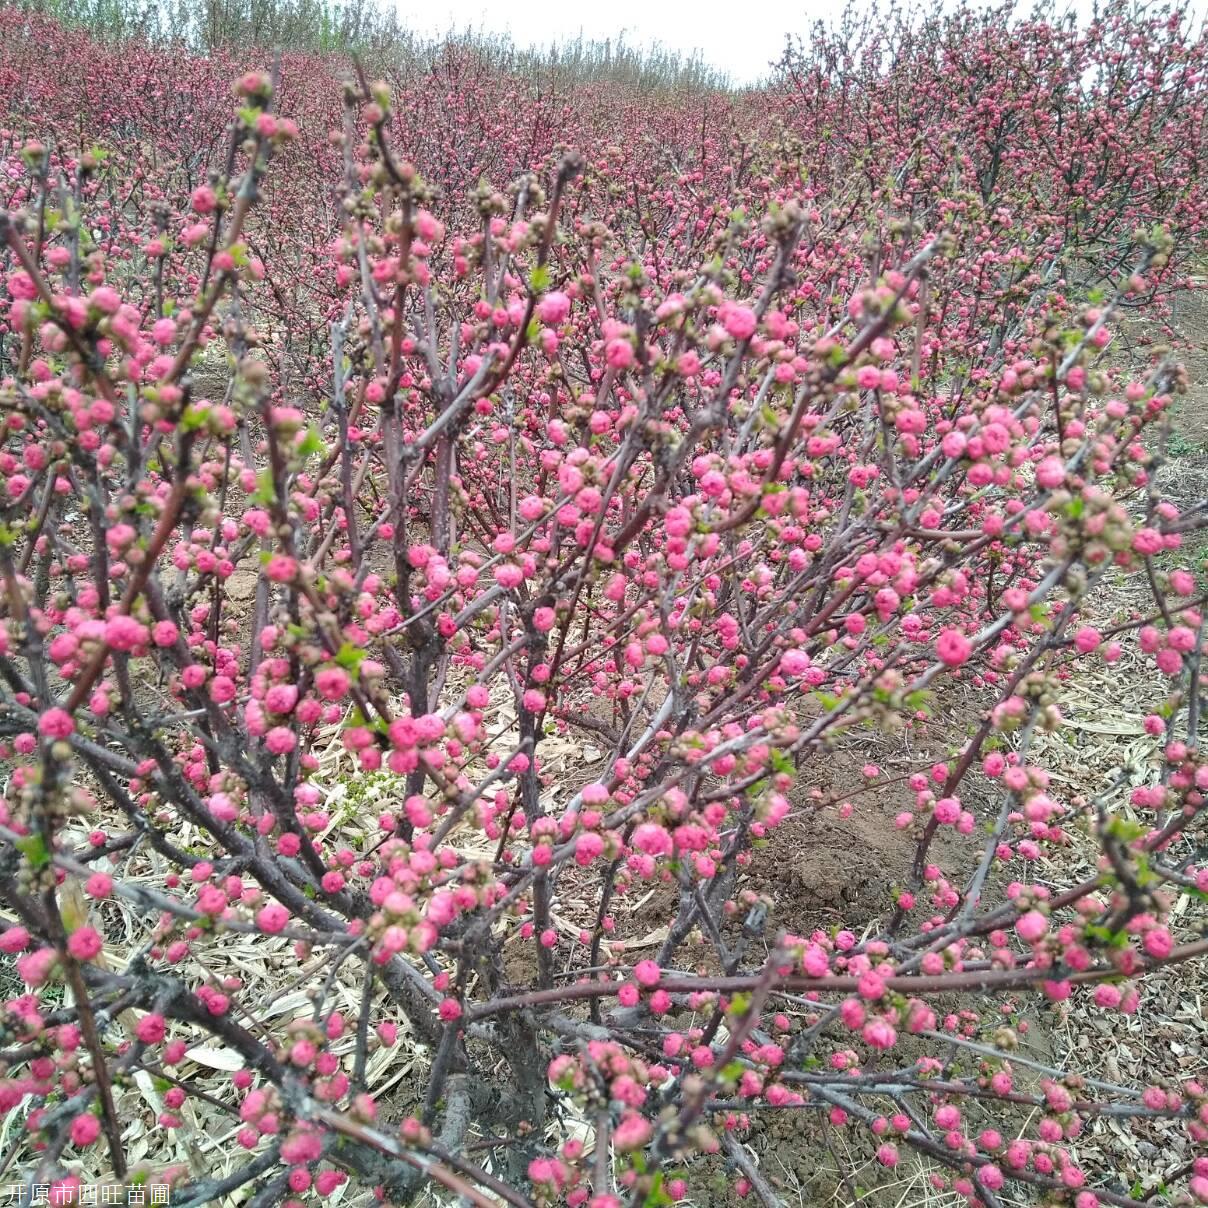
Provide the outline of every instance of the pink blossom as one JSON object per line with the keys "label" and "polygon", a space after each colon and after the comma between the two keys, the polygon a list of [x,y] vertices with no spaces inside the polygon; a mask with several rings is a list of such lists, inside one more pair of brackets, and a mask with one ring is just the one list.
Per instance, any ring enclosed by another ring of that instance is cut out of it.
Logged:
{"label": "pink blossom", "polygon": [[613,1130],[612,1142],[616,1149],[622,1152],[627,1152],[643,1148],[652,1136],[652,1127],[649,1121],[635,1112],[627,1112]]}
{"label": "pink blossom", "polygon": [[147,629],[128,615],[118,615],[110,620],[105,627],[105,642],[115,650],[128,652],[147,643],[148,635]]}
{"label": "pink blossom", "polygon": [[991,1163],[987,1163],[977,1169],[976,1178],[981,1185],[991,1191],[1000,1189],[1004,1185],[1005,1179],[1003,1174],[999,1167]]}
{"label": "pink blossom", "polygon": [[972,644],[965,635],[954,629],[945,629],[940,635],[936,642],[936,652],[941,661],[949,667],[959,667],[968,660],[972,652]]}
{"label": "pink blossom", "polygon": [[289,913],[284,906],[277,903],[270,903],[262,908],[257,914],[256,919],[258,926],[263,930],[271,934],[275,934],[281,932],[287,924],[289,919]]}
{"label": "pink blossom", "polygon": [[90,875],[85,884],[85,891],[91,897],[98,899],[104,899],[110,897],[113,891],[113,877],[107,873],[100,872]]}
{"label": "pink blossom", "polygon": [[553,326],[561,324],[569,314],[571,306],[571,302],[567,295],[559,291],[551,291],[542,297],[536,308],[536,315],[542,323]]}
{"label": "pink blossom", "polygon": [[727,303],[722,307],[720,316],[723,325],[730,336],[737,340],[744,340],[749,339],[756,329],[757,319],[754,311],[749,307]]}
{"label": "pink blossom", "polygon": [[635,359],[633,347],[630,341],[624,338],[616,338],[608,341],[606,348],[606,359],[609,367],[615,370],[621,370],[626,369],[633,365]]}
{"label": "pink blossom", "polygon": [[18,974],[23,981],[32,986],[40,986],[47,981],[55,965],[58,955],[55,949],[46,947],[27,953],[16,960],[15,965]]}
{"label": "pink blossom", "polygon": [[67,738],[74,732],[75,726],[70,714],[63,709],[57,707],[46,711],[39,719],[38,726],[39,733],[45,738],[59,740]]}
{"label": "pink blossom", "polygon": [[100,953],[102,946],[102,938],[92,926],[84,925],[73,931],[67,939],[67,949],[74,958],[81,961],[91,961]]}
{"label": "pink blossom", "polygon": [[1173,937],[1167,928],[1159,926],[1152,928],[1146,932],[1143,941],[1143,945],[1147,954],[1157,960],[1162,960],[1169,956],[1174,947]]}
{"label": "pink blossom", "polygon": [[284,726],[271,728],[264,737],[265,747],[275,755],[284,754],[292,750],[296,744],[296,736],[292,730]]}
{"label": "pink blossom", "polygon": [[634,978],[643,986],[649,988],[655,986],[661,978],[661,970],[656,962],[652,960],[645,960],[638,963],[634,970]]}
{"label": "pink blossom", "polygon": [[24,926],[14,925],[0,932],[0,951],[12,955],[22,951],[29,947],[31,940],[30,934]]}
{"label": "pink blossom", "polygon": [[1040,911],[1032,910],[1022,915],[1016,923],[1015,928],[1021,939],[1030,944],[1038,942],[1047,933],[1049,926],[1048,919]]}
{"label": "pink blossom", "polygon": [[101,1127],[99,1118],[90,1112],[85,1112],[76,1116],[72,1121],[70,1132],[72,1143],[78,1147],[84,1147],[95,1141],[100,1134]]}

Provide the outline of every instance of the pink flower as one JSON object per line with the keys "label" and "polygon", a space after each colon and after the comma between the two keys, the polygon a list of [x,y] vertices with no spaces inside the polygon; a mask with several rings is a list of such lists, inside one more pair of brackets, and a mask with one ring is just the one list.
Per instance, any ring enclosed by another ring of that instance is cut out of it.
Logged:
{"label": "pink flower", "polygon": [[193,210],[200,215],[212,212],[217,203],[217,198],[213,189],[208,185],[199,185],[192,193],[191,201]]}
{"label": "pink flower", "polygon": [[1015,928],[1021,939],[1030,944],[1035,943],[1045,936],[1049,928],[1048,919],[1040,912],[1036,910],[1031,910],[1022,915],[1017,922]]}
{"label": "pink flower", "polygon": [[278,714],[287,714],[293,710],[297,701],[298,691],[294,685],[277,684],[268,689],[264,699],[265,706],[270,712]]}
{"label": "pink flower", "polygon": [[297,575],[298,567],[297,561],[287,555],[278,553],[271,556],[265,568],[265,573],[270,580],[277,583],[291,583]]}
{"label": "pink flower", "polygon": [[296,737],[292,730],[284,726],[279,726],[270,729],[264,738],[265,745],[272,754],[277,755],[284,754],[292,750],[296,744]]}
{"label": "pink flower", "polygon": [[1169,956],[1174,946],[1173,937],[1166,927],[1159,926],[1150,929],[1144,936],[1143,945],[1147,954],[1154,959],[1161,960]]}
{"label": "pink flower", "polygon": [[576,841],[575,850],[575,861],[581,866],[587,866],[604,851],[604,843],[601,837],[593,832],[587,832],[580,835]]}
{"label": "pink flower", "polygon": [[100,1133],[101,1129],[99,1118],[90,1112],[85,1112],[75,1117],[72,1122],[70,1132],[73,1144],[79,1147],[87,1146],[96,1140]]}
{"label": "pink flower", "polygon": [[538,1158],[531,1160],[527,1169],[528,1178],[533,1182],[538,1184],[545,1183],[554,1183],[556,1175],[554,1162],[547,1158]]}
{"label": "pink flower", "polygon": [[857,988],[861,997],[870,1001],[878,1000],[885,995],[885,984],[883,979],[877,974],[870,970],[862,975],[859,980]]}
{"label": "pink flower", "polygon": [[445,236],[445,226],[430,212],[426,210],[421,210],[416,213],[415,223],[416,231],[422,240],[430,244],[436,243]]}
{"label": "pink flower", "polygon": [[328,666],[322,669],[316,673],[314,679],[316,691],[324,699],[330,701],[337,701],[341,699],[347,694],[350,684],[350,679],[346,671],[339,667]]}
{"label": "pink flower", "polygon": [[998,1166],[991,1163],[981,1166],[976,1173],[976,1178],[981,1185],[992,1191],[1000,1189],[1005,1181],[1004,1175]]}
{"label": "pink flower", "polygon": [[30,985],[37,986],[44,984],[49,977],[57,959],[57,952],[52,948],[42,948],[19,957],[15,963],[18,974],[23,981]]}
{"label": "pink flower", "polygon": [[936,821],[945,825],[953,825],[960,819],[961,807],[959,799],[954,797],[946,797],[937,801],[933,811]]}
{"label": "pink flower", "polygon": [[460,1018],[463,1013],[462,1005],[454,998],[450,997],[445,997],[439,1005],[439,1012],[440,1018],[446,1022],[451,1022]]}
{"label": "pink flower", "polygon": [[1052,456],[1044,459],[1036,466],[1036,481],[1042,487],[1049,490],[1055,489],[1061,486],[1065,479],[1065,465],[1059,457]]}
{"label": "pink flower", "polygon": [[897,1037],[896,1031],[887,1020],[880,1018],[874,1018],[865,1023],[861,1034],[863,1039],[870,1047],[883,1050],[891,1048],[895,1044]]}
{"label": "pink flower", "polygon": [[649,1121],[635,1112],[627,1112],[613,1131],[613,1144],[621,1153],[639,1149],[646,1145],[652,1134],[652,1127]]}
{"label": "pink flower", "polygon": [[1135,551],[1144,555],[1152,555],[1158,553],[1163,548],[1163,540],[1161,535],[1156,529],[1148,528],[1141,528],[1134,536],[1132,546]]}
{"label": "pink flower", "polygon": [[651,856],[667,854],[672,850],[672,840],[670,835],[664,827],[655,823],[641,823],[634,831],[632,837],[632,843],[635,849]]}
{"label": "pink flower", "polygon": [[1097,630],[1092,627],[1082,627],[1076,632],[1074,640],[1076,648],[1082,653],[1089,653],[1098,648],[1102,641],[1101,636]]}
{"label": "pink flower", "polygon": [[935,645],[937,655],[944,664],[950,667],[959,667],[969,659],[972,651],[972,643],[960,631],[953,629],[945,629],[940,634]]}
{"label": "pink flower", "polygon": [[276,934],[282,931],[288,923],[289,913],[286,908],[278,903],[270,903],[262,908],[257,914],[256,919],[257,923],[261,929],[272,934]]}
{"label": "pink flower", "polygon": [[105,629],[105,641],[114,650],[128,652],[147,643],[147,628],[128,615],[118,615],[107,622]]}
{"label": "pink flower", "polygon": [[635,358],[633,347],[628,339],[618,337],[608,341],[605,351],[606,361],[609,367],[615,370],[621,370],[626,369],[633,365]]}
{"label": "pink flower", "polygon": [[538,319],[543,323],[551,326],[555,326],[563,322],[569,314],[571,307],[571,301],[567,295],[559,291],[551,291],[545,295],[537,305],[536,312]]}
{"label": "pink flower", "polygon": [[89,896],[99,899],[109,898],[113,890],[113,877],[106,873],[98,872],[89,877],[85,885],[85,891]]}
{"label": "pink flower", "polygon": [[634,976],[640,985],[648,988],[656,985],[661,977],[661,969],[655,961],[647,959],[638,963],[634,970]]}
{"label": "pink flower", "polygon": [[780,672],[787,676],[796,677],[802,675],[809,669],[811,661],[807,653],[798,649],[790,649],[783,654],[780,661]]}
{"label": "pink flower", "polygon": [[75,726],[72,717],[64,709],[56,707],[44,712],[39,719],[38,726],[39,733],[45,738],[59,740],[67,738],[74,732]]}
{"label": "pink flower", "polygon": [[757,323],[755,312],[749,307],[727,303],[722,306],[720,316],[722,325],[730,336],[737,340],[746,340],[754,333]]}
{"label": "pink flower", "polygon": [[121,299],[119,294],[112,288],[108,286],[99,286],[89,297],[89,304],[105,314],[115,314],[121,306]]}
{"label": "pink flower", "polygon": [[166,1023],[163,1016],[155,1013],[144,1015],[137,1023],[135,1033],[138,1039],[146,1044],[158,1044],[162,1042],[166,1033]]}
{"label": "pink flower", "polygon": [[[229,676],[216,676],[211,682],[209,691],[211,699],[220,704],[227,703],[234,699],[236,692],[236,684]],[[186,668],[184,677],[187,685],[197,687],[204,682],[204,670],[194,664]],[[188,673],[195,670],[201,673],[200,677],[192,677],[198,679],[197,684],[189,684],[189,678]]]}
{"label": "pink flower", "polygon": [[318,1160],[322,1152],[322,1139],[317,1132],[292,1132],[281,1144],[281,1157],[286,1162],[299,1165]]}
{"label": "pink flower", "polygon": [[22,926],[17,925],[8,928],[0,933],[0,951],[12,955],[22,951],[29,947],[31,940],[28,930]]}
{"label": "pink flower", "polygon": [[23,271],[18,271],[9,276],[6,283],[8,293],[15,299],[29,301],[36,299],[38,295],[37,289],[32,278]]}
{"label": "pink flower", "polygon": [[100,953],[102,946],[102,940],[99,934],[93,927],[86,925],[78,928],[68,937],[67,946],[69,952],[77,961],[90,961]]}

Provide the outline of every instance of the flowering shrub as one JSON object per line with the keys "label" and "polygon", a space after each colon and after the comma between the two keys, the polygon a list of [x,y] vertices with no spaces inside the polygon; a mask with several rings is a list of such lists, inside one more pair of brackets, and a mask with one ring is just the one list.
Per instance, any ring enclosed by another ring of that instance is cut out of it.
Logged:
{"label": "flowering shrub", "polygon": [[[665,1204],[723,1167],[740,1195],[780,1202],[739,1139],[754,1114],[788,1108],[850,1134],[884,1168],[920,1153],[940,1184],[987,1205],[1001,1188],[1080,1208],[1142,1201],[1096,1181],[1074,1144],[1088,1118],[1178,1120],[1197,1156],[1172,1179],[1174,1199],[1208,1201],[1208,1088],[1194,1081],[1132,1090],[1054,1068],[1030,1083],[1001,1010],[1008,997],[1087,998],[1103,1013],[1135,1011],[1145,975],[1208,950],[1171,929],[1174,899],[1206,895],[1200,709],[1203,569],[1187,551],[1208,510],[1163,499],[1157,477],[1184,371],[1163,351],[1138,368],[1105,356],[1121,311],[1163,313],[1202,250],[1205,47],[1170,18],[1111,10],[1086,31],[991,17],[890,23],[864,40],[820,33],[757,95],[631,99],[607,86],[535,94],[526,76],[475,72],[472,56],[453,51],[428,74],[373,81],[358,63],[285,55],[270,74],[143,43],[114,48],[5,10],[0,85],[24,101],[4,120],[0,382],[0,729],[9,778],[0,811],[0,946],[23,984],[0,1015],[0,1105],[20,1118],[22,1175],[72,1191],[86,1168],[137,1179],[118,1102],[138,1085],[156,1088],[158,1131],[182,1129],[191,1098],[228,1115],[243,1159],[217,1173],[181,1164],[160,1172],[180,1207],[250,1191],[257,1205],[332,1197],[349,1179],[398,1204],[433,1186],[477,1204]],[[953,709],[954,750],[891,778],[870,764],[847,797],[883,800],[915,841],[914,860],[867,928],[800,929],[786,903],[746,883],[791,813],[864,804],[804,798],[794,786],[856,737]],[[1115,661],[1132,641],[1151,659],[1160,765],[1123,814],[1062,791],[1032,750],[1038,733],[1060,729],[1063,684],[1084,660]],[[403,1111],[378,1088],[376,1056],[405,1044],[424,1053]],[[1103,615],[1102,589],[1122,573],[1147,585],[1152,607],[1121,619]],[[357,782],[387,786],[367,819],[325,769],[335,752]],[[1099,845],[1093,876],[1062,878],[1075,830]],[[260,1008],[286,986],[304,991],[306,1012],[284,1021]],[[657,937],[619,904],[656,889]],[[555,776],[546,752],[568,742],[592,749]],[[173,78],[188,80],[189,100],[160,115]],[[236,950],[268,972],[255,991]]]}

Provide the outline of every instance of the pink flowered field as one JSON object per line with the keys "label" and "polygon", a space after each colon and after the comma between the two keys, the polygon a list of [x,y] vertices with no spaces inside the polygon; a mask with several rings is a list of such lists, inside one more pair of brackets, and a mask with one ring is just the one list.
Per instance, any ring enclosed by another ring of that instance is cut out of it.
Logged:
{"label": "pink flowered field", "polygon": [[[971,1203],[1142,1204],[1208,1202],[1208,1088],[1194,1080],[1125,1087],[1014,1056],[1020,1004],[1080,1000],[1109,1021],[1136,1011],[1147,976],[1208,955],[1201,701],[1206,501],[1164,498],[1160,473],[1187,373],[1166,343],[1105,355],[1122,321],[1158,335],[1204,261],[1206,41],[1173,15],[1113,6],[1089,28],[968,12],[810,32],[757,92],[575,73],[460,42],[426,56],[213,51],[71,31],[42,16],[0,9],[0,632],[0,939],[7,1000],[0,1015],[0,1106],[10,1118],[6,1169],[22,1186],[170,1185],[173,1205],[306,1203],[350,1195],[601,1208],[691,1200],[724,1178],[727,1196],[787,1202],[748,1132],[761,1113],[798,1112],[803,1143],[864,1186],[912,1172]],[[1063,789],[1035,739],[1062,730],[1064,693],[1078,673],[1134,654],[1147,660],[1149,761],[1124,807]],[[767,862],[823,808],[903,832],[911,857],[829,929],[804,927]],[[807,795],[867,734],[909,735],[939,726],[947,754],[899,740],[893,773],[866,762],[850,792]],[[1134,1171],[1135,1149],[1088,1151],[1079,1138],[1099,1118],[1136,1135],[1177,1126],[1187,1160]],[[1146,595],[1141,607],[1115,608],[1121,581]]]}

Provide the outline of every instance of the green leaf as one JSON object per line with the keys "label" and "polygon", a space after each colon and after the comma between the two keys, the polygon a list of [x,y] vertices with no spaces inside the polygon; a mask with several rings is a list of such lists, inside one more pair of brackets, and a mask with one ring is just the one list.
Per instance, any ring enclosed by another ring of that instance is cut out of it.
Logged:
{"label": "green leaf", "polygon": [[40,869],[50,863],[51,856],[43,836],[34,834],[16,840],[15,846],[27,859],[34,869]]}
{"label": "green leaf", "polygon": [[182,429],[186,432],[196,431],[203,427],[207,421],[210,413],[209,407],[190,404],[183,414],[180,421]]}
{"label": "green leaf", "polygon": [[1108,946],[1115,948],[1127,947],[1128,941],[1127,933],[1122,930],[1118,931],[1113,931],[1104,926],[1096,924],[1088,924],[1085,928],[1085,932],[1088,937],[1095,939]]}
{"label": "green leaf", "polygon": [[552,279],[550,269],[544,265],[539,265],[533,269],[530,275],[529,282],[530,291],[534,294],[544,292],[549,286]]}
{"label": "green leaf", "polygon": [[257,480],[257,489],[254,496],[255,502],[264,505],[270,504],[276,499],[276,493],[271,471],[267,468],[262,470]]}
{"label": "green leaf", "polygon": [[305,437],[298,447],[299,456],[306,458],[325,451],[326,447],[315,425],[310,425]]}
{"label": "green leaf", "polygon": [[727,1008],[727,1014],[733,1017],[740,1017],[746,1014],[750,1010],[751,1002],[751,995],[740,992],[733,995]]}
{"label": "green leaf", "polygon": [[366,651],[346,641],[334,657],[336,664],[355,675],[358,671],[361,664],[367,656]]}
{"label": "green leaf", "polygon": [[643,1208],[662,1208],[675,1202],[663,1188],[664,1176],[662,1171],[657,1171],[654,1176],[652,1186],[643,1203]]}
{"label": "green leaf", "polygon": [[774,771],[780,773],[791,775],[795,775],[796,771],[792,760],[782,751],[774,747],[770,753],[770,762]]}

